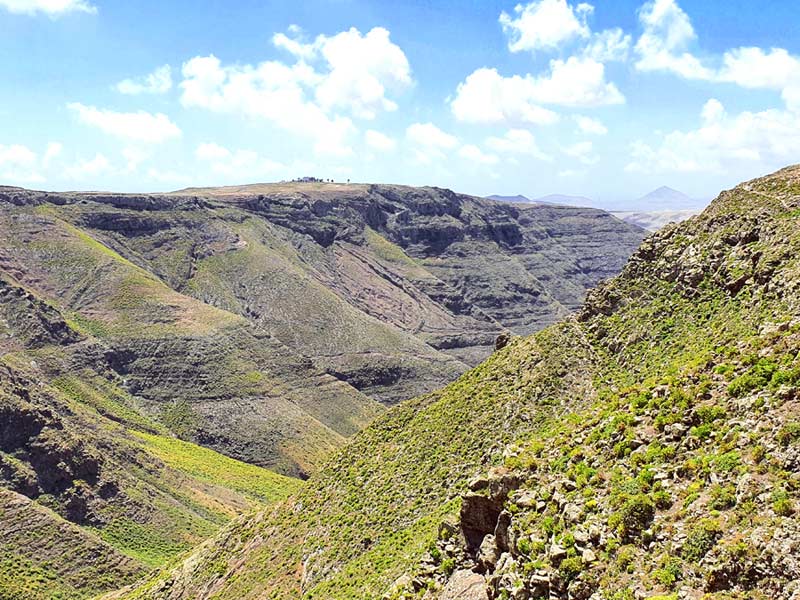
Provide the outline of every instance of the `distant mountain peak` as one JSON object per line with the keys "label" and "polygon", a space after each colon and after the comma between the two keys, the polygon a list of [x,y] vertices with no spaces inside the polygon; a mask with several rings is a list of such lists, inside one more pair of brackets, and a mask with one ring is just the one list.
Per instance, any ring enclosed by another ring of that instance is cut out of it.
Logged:
{"label": "distant mountain peak", "polygon": [[685,193],[668,186],[663,185],[658,188],[637,199],[633,204],[639,211],[669,211],[695,209],[701,208],[705,203],[704,201],[692,198]]}

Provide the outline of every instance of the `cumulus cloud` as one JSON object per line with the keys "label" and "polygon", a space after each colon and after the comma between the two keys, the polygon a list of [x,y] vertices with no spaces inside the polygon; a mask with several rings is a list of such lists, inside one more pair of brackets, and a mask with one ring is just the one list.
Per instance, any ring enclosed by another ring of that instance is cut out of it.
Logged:
{"label": "cumulus cloud", "polygon": [[42,163],[45,168],[49,167],[62,153],[63,149],[63,145],[59,142],[50,142],[47,146],[44,154],[42,159]]}
{"label": "cumulus cloud", "polygon": [[320,54],[327,64],[329,70],[322,78],[315,91],[316,99],[325,110],[338,109],[350,110],[356,117],[373,120],[380,111],[396,111],[398,104],[386,97],[387,89],[400,90],[410,85],[412,81],[409,63],[403,51],[391,41],[389,31],[378,26],[363,36],[357,29],[353,28],[329,38],[322,36],[316,38]]}
{"label": "cumulus cloud", "polygon": [[161,113],[154,114],[144,111],[128,113],[102,109],[77,103],[70,103],[67,107],[77,115],[79,120],[84,123],[116,137],[132,141],[148,143],[161,143],[181,136],[181,130],[165,115]]}
{"label": "cumulus cloud", "polygon": [[721,83],[732,83],[744,88],[776,90],[780,92],[788,107],[800,110],[800,59],[781,48],[764,49],[757,47],[741,47],[728,50],[720,57],[709,57],[704,61],[688,51],[688,47],[697,37],[689,17],[675,0],[654,0],[644,5],[639,14],[644,30],[635,47],[638,57],[636,68],[643,71],[662,71],[671,72],[684,78]]}
{"label": "cumulus cloud", "polygon": [[700,116],[700,126],[696,129],[685,131],[676,130],[665,135],[658,145],[647,144],[640,140],[633,143],[631,148],[632,160],[626,167],[626,171],[651,173],[672,172],[707,172],[724,173],[736,169],[773,169],[784,165],[788,157],[800,155],[800,121],[795,113],[787,110],[770,109],[758,112],[745,111],[735,115],[729,115],[720,101],[711,98],[703,107]]}
{"label": "cumulus cloud", "polygon": [[532,133],[527,130],[521,129],[509,129],[502,137],[494,136],[487,138],[486,142],[486,146],[493,151],[502,154],[514,154],[525,155],[548,161],[553,159],[540,150]]}
{"label": "cumulus cloud", "polygon": [[113,170],[110,161],[102,154],[98,153],[91,159],[79,160],[78,162],[64,169],[64,175],[70,179],[81,180],[88,180],[108,173]]}
{"label": "cumulus cloud", "polygon": [[541,105],[588,107],[625,103],[624,96],[614,84],[606,81],[604,65],[591,58],[572,56],[565,60],[557,59],[550,61],[550,72],[537,77],[532,75],[503,77],[495,69],[483,68],[476,70],[460,83],[451,104],[451,110],[456,118],[464,122],[487,123],[552,124],[558,120],[558,115]]}
{"label": "cumulus cloud", "polygon": [[0,144],[0,177],[7,182],[16,183],[22,183],[41,182],[43,179],[38,171],[39,167],[39,161],[36,153],[24,145],[4,145]]}
{"label": "cumulus cloud", "polygon": [[414,150],[415,159],[422,164],[429,164],[434,161],[444,159],[447,151],[453,150],[459,143],[458,138],[443,131],[432,123],[415,123],[409,126],[406,131],[406,138],[411,143]]}
{"label": "cumulus cloud", "polygon": [[589,165],[595,164],[599,161],[599,157],[593,154],[593,143],[590,141],[582,141],[562,148],[562,152],[568,156],[575,158],[584,164]]}
{"label": "cumulus cloud", "polygon": [[[390,40],[389,30],[377,27],[364,35],[354,28],[330,37],[322,35],[309,44],[281,33],[272,38],[275,45],[288,51],[298,60],[293,64],[270,60],[256,65],[224,65],[213,55],[194,58],[184,63],[181,102],[187,106],[263,119],[284,130],[313,140],[315,151],[324,154],[346,156],[351,154],[350,139],[356,130],[351,117],[369,120],[384,112],[396,110],[398,104],[387,95],[412,84],[410,67],[403,51]],[[297,27],[289,31],[298,36]]]}
{"label": "cumulus cloud", "polygon": [[604,135],[608,133],[608,129],[603,123],[596,119],[581,115],[575,115],[574,118],[580,132],[585,134],[596,135]]}
{"label": "cumulus cloud", "polygon": [[730,169],[741,169],[758,165],[765,170],[778,167],[800,152],[800,128],[797,124],[800,111],[800,58],[781,48],[738,47],[727,50],[720,56],[707,56],[703,61],[688,50],[689,46],[697,37],[689,17],[674,0],[654,0],[644,5],[639,16],[645,30],[635,46],[639,59],[635,66],[640,70],[671,72],[683,78],[719,83],[730,83],[746,89],[761,89],[779,92],[786,106],[785,110],[746,111],[731,116],[717,99],[708,100],[701,112],[701,125],[696,129],[669,133],[657,144],[648,144],[640,140],[631,145],[632,161],[626,166],[629,171],[664,172],[726,172]]}
{"label": "cumulus cloud", "polygon": [[511,52],[529,51],[533,52],[545,49],[555,49],[562,43],[577,37],[584,38],[589,37],[590,31],[585,19],[594,10],[591,5],[583,2],[574,7],[565,0],[537,0],[524,5],[520,4],[515,7],[513,16],[505,12],[500,13],[499,21],[509,39],[508,46]]}
{"label": "cumulus cloud", "polygon": [[119,93],[130,95],[149,94],[163,94],[169,91],[173,85],[171,73],[171,69],[169,65],[163,65],[144,77],[132,79],[125,79],[116,84],[115,87]]}
{"label": "cumulus cloud", "polygon": [[287,170],[283,164],[261,156],[256,151],[239,149],[232,151],[215,143],[202,143],[196,148],[195,155],[198,159],[208,163],[212,172],[230,179],[239,181],[249,179],[267,177],[273,177],[278,173]]}
{"label": "cumulus cloud", "polygon": [[97,14],[97,8],[84,0],[0,0],[0,6],[12,13],[19,14],[33,15],[40,13],[53,17],[57,17],[68,13],[77,12],[92,14]]}
{"label": "cumulus cloud", "polygon": [[496,165],[499,161],[499,157],[493,154],[489,154],[484,152],[477,146],[473,144],[468,144],[463,146],[459,149],[458,154],[460,157],[476,163],[487,165]]}
{"label": "cumulus cloud", "polygon": [[364,133],[365,142],[369,148],[381,152],[389,152],[395,149],[396,143],[392,138],[378,131],[370,129]]}
{"label": "cumulus cloud", "polygon": [[642,71],[669,71],[689,79],[710,79],[713,73],[703,65],[698,58],[687,51],[688,45],[696,39],[696,34],[688,16],[674,0],[654,0],[643,5],[639,13],[639,17],[644,29],[635,47],[639,57],[635,67]]}
{"label": "cumulus cloud", "polygon": [[630,34],[625,34],[621,28],[613,28],[594,34],[589,42],[584,48],[582,53],[596,61],[602,63],[627,60],[632,40]]}

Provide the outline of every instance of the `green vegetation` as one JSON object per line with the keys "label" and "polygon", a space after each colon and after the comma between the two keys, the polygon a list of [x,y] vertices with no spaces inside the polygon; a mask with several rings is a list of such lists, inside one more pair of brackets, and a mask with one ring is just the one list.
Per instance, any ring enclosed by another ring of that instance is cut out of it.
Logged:
{"label": "green vegetation", "polygon": [[300,481],[282,476],[262,468],[235,460],[195,444],[161,435],[153,435],[136,431],[135,435],[144,442],[143,448],[157,457],[170,467],[197,479],[239,492],[252,499],[264,503],[273,503],[285,498],[300,489]]}
{"label": "green vegetation", "polygon": [[[795,290],[800,276],[800,237],[794,223],[781,217],[795,206],[799,168],[724,193],[702,216],[649,238],[620,276],[591,293],[581,314],[526,339],[517,339],[445,389],[398,406],[353,439],[283,509],[245,522],[192,556],[194,574],[178,569],[151,579],[127,597],[162,598],[161,590],[179,590],[186,599],[206,588],[214,565],[224,557],[230,569],[214,587],[217,600],[241,598],[260,592],[275,600],[297,594],[305,598],[348,600],[382,596],[404,573],[422,583],[399,590],[396,597],[420,598],[426,589],[443,585],[451,571],[486,569],[446,549],[458,536],[439,541],[437,521],[454,518],[450,508],[475,474],[497,479],[510,472],[517,478],[505,498],[501,478],[480,493],[495,494],[510,517],[511,541],[501,573],[486,573],[493,597],[508,598],[536,574],[580,593],[602,592],[603,597],[626,600],[639,596],[674,600],[685,586],[698,597],[710,589],[720,598],[746,597],[755,588],[782,590],[799,575],[775,536],[782,520],[795,513],[800,488],[787,470],[796,443],[798,306]],[[729,552],[749,538],[759,542],[759,552]],[[426,552],[435,563],[435,574],[420,560]],[[791,190],[773,185],[792,180]],[[294,574],[301,563],[305,577]]]}

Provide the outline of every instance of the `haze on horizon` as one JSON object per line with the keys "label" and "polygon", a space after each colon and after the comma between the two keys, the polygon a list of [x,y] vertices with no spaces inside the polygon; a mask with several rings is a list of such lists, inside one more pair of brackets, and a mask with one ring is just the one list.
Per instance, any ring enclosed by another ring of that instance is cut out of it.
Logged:
{"label": "haze on horizon", "polygon": [[748,2],[730,11],[726,2],[693,0],[613,1],[595,5],[561,0],[473,3],[467,8],[452,0],[406,3],[313,1],[293,3],[129,3],[112,0],[0,0],[0,66],[10,93],[0,99],[0,184],[47,189],[171,190],[183,187],[273,181],[307,175],[346,180],[444,186],[474,194],[524,194],[532,199],[554,193],[591,197],[604,206],[632,205],[632,201],[665,184],[693,197],[709,199],[721,188],[797,161],[800,154],[800,45],[791,26],[800,16],[800,5],[786,0],[770,3],[770,11]]}

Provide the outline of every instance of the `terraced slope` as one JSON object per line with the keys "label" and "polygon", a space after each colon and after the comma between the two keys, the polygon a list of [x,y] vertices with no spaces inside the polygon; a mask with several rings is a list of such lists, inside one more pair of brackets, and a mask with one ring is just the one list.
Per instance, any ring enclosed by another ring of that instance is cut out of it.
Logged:
{"label": "terraced slope", "polygon": [[140,410],[178,435],[236,458],[299,477],[315,471],[325,456],[383,411],[381,405],[437,389],[486,356],[500,331],[526,333],[546,325],[578,305],[588,287],[618,270],[643,233],[599,211],[531,207],[522,209],[436,189],[387,186],[289,185],[181,191],[172,195],[56,194],[8,188],[0,189],[0,271],[60,311],[73,330],[100,343],[108,368],[121,377],[123,390],[136,397]]}
{"label": "terraced slope", "polygon": [[360,434],[283,506],[231,526],[197,550],[185,564],[112,596],[116,598],[422,598],[442,600],[504,598],[793,598],[800,580],[798,519],[800,431],[797,397],[800,380],[800,167],[793,167],[722,193],[702,215],[649,237],[618,277],[592,291],[580,314],[528,338],[518,338],[445,389],[397,406]]}

